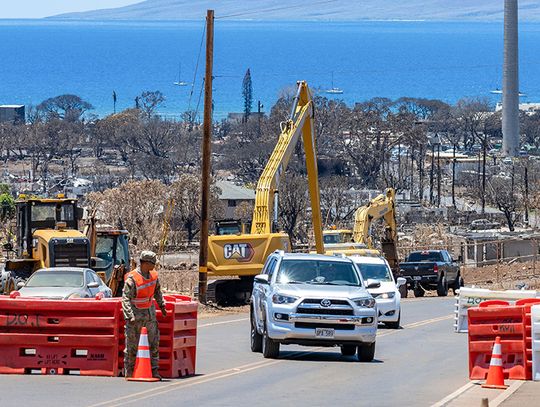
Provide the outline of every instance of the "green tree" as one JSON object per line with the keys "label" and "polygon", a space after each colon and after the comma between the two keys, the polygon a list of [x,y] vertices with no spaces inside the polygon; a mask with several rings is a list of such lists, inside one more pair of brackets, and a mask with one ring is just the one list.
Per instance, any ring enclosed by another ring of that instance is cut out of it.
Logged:
{"label": "green tree", "polygon": [[252,85],[252,81],[250,71],[250,69],[248,68],[244,77],[242,87],[242,93],[244,100],[244,119],[246,122],[252,110],[253,94]]}
{"label": "green tree", "polygon": [[0,221],[4,221],[14,216],[15,210],[15,202],[10,192],[9,186],[5,184],[0,184]]}

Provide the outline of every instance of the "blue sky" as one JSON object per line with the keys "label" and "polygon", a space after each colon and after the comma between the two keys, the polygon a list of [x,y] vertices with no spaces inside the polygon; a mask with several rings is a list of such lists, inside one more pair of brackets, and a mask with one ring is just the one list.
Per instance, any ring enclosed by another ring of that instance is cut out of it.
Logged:
{"label": "blue sky", "polygon": [[140,2],[142,0],[14,0],[0,0],[1,4],[0,9],[0,18],[39,18],[67,12],[71,12],[91,10],[103,8],[112,8]]}

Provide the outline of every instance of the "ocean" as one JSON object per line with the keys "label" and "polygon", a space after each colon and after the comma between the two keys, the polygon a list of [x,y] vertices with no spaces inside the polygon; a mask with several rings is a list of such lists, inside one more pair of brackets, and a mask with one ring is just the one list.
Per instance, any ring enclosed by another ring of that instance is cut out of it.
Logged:
{"label": "ocean", "polygon": [[[292,87],[299,80],[306,80],[313,89],[323,91],[333,85],[344,90],[343,95],[326,95],[344,101],[349,105],[374,97],[398,98],[402,96],[433,98],[452,103],[464,97],[487,97],[495,104],[501,96],[489,93],[502,85],[503,23],[397,21],[349,22],[268,22],[215,20],[214,117],[219,120],[229,113],[242,111],[242,81],[247,68],[252,72],[254,111],[260,99],[267,113],[283,91]],[[92,113],[103,116],[113,112],[112,91],[118,95],[117,110],[133,106],[135,97],[144,90],[161,90],[167,99],[158,111],[165,116],[176,117],[188,109],[202,111],[201,93],[204,70],[203,21],[177,22],[102,22],[35,20],[0,20],[0,104],[37,104],[47,98],[66,93],[77,94],[95,107]],[[520,27],[520,85],[524,102],[540,102],[540,23],[522,23]],[[173,84],[179,77],[180,64],[182,81],[195,84],[182,87]]]}

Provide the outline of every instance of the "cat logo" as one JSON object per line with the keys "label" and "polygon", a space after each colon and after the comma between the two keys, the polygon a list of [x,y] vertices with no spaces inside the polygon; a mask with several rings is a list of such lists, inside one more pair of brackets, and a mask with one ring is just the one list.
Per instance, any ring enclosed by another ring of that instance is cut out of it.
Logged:
{"label": "cat logo", "polygon": [[253,247],[248,243],[238,243],[234,244],[225,244],[223,248],[224,254],[224,259],[235,259],[240,262],[248,262],[252,259],[254,252]]}

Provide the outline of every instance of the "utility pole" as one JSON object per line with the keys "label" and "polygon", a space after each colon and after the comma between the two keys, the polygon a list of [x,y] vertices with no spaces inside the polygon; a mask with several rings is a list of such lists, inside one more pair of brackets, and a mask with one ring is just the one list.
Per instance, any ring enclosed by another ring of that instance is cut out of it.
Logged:
{"label": "utility pole", "polygon": [[529,222],[529,191],[528,170],[528,159],[525,163],[524,173],[525,199],[525,221],[528,226]]}
{"label": "utility pole", "polygon": [[207,301],[207,263],[208,259],[209,207],[210,183],[212,121],[212,80],[213,64],[214,10],[207,10],[206,25],[206,67],[204,89],[204,106],[203,129],[202,154],[201,197],[201,220],[200,241],[199,264],[199,301],[205,305]]}

